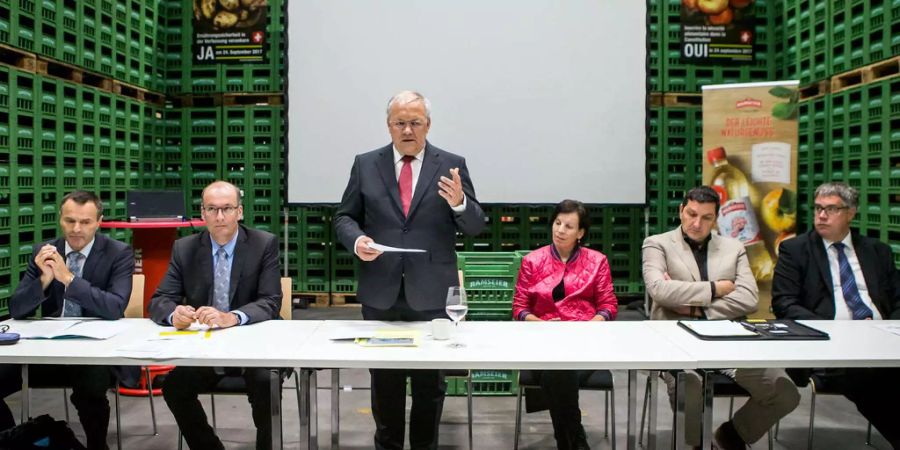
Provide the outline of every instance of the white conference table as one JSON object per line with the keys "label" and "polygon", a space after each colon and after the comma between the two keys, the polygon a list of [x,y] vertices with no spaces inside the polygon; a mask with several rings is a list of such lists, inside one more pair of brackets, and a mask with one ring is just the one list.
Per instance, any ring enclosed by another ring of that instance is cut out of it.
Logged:
{"label": "white conference table", "polygon": [[[159,326],[148,319],[119,319],[128,325],[126,330],[106,340],[78,339],[22,339],[16,345],[0,346],[0,364],[21,364],[23,373],[22,410],[23,420],[30,415],[30,406],[28,384],[28,365],[40,364],[95,365],[154,365],[163,361],[167,364],[189,366],[222,367],[255,367],[272,368],[272,431],[274,448],[281,448],[282,441],[281,418],[281,382],[278,367],[298,367],[298,350],[323,321],[284,321],[274,320],[252,325],[212,331],[206,339],[204,333],[169,335],[177,347],[193,349],[188,354],[183,351],[175,351],[169,355],[157,355],[151,358],[122,356],[117,350],[162,337],[161,333],[174,332],[174,327]],[[5,321],[1,324],[11,325],[10,332],[16,332],[16,321]]]}
{"label": "white conference table", "polygon": [[[878,327],[899,322],[839,321],[805,322],[832,335],[829,341],[702,341],[668,321],[619,322],[462,322],[450,341],[438,341],[430,338],[429,323],[378,323],[367,321],[274,321],[213,331],[207,340],[195,335],[191,354],[176,351],[151,357],[126,357],[116,350],[160,337],[161,332],[171,331],[172,327],[161,327],[146,319],[123,319],[129,329],[107,340],[66,339],[62,340],[22,340],[16,345],[0,347],[0,363],[22,364],[25,375],[29,364],[142,365],[161,363],[189,366],[284,367],[318,368],[501,369],[603,369],[628,371],[628,449],[636,448],[636,370],[741,368],[746,367],[900,367],[900,337]],[[336,331],[350,327],[387,327],[398,326],[420,329],[421,343],[416,347],[364,347],[351,342],[330,340]],[[273,448],[281,448],[280,383],[273,383]],[[311,372],[303,371],[301,395],[309,408]],[[704,445],[709,445],[711,434],[711,407],[704,410]],[[300,430],[311,449],[317,445],[307,422]],[[28,409],[27,376],[23,380],[23,412]],[[466,344],[463,348],[448,347],[451,341]],[[271,375],[278,378],[277,369]]]}
{"label": "white conference table", "polygon": [[[461,322],[449,341],[436,341],[430,337],[428,322],[408,323],[382,323],[385,328],[396,326],[419,329],[422,342],[416,347],[364,347],[351,342],[330,340],[335,332],[348,327],[373,327],[373,321],[328,321],[316,329],[303,349],[303,367],[330,368],[340,369],[349,368],[460,369],[603,369],[628,371],[628,400],[627,441],[629,449],[635,449],[637,444],[636,415],[637,370],[687,369],[696,367],[694,359],[653,330],[637,322]],[[450,348],[450,341],[465,344],[464,348]],[[310,448],[315,448],[315,439],[309,441]],[[301,392],[312,392],[309,387]]]}
{"label": "white conference table", "polygon": [[[831,321],[827,320],[809,321],[804,320],[799,322],[829,334],[830,340],[700,340],[677,325],[677,321],[654,321],[642,322],[680,349],[689,354],[696,362],[696,369],[754,368],[840,368],[863,367],[900,367],[900,336],[884,329],[889,326],[900,327],[900,321]],[[703,404],[702,437],[703,446],[707,449],[712,439],[712,385],[705,384]]]}

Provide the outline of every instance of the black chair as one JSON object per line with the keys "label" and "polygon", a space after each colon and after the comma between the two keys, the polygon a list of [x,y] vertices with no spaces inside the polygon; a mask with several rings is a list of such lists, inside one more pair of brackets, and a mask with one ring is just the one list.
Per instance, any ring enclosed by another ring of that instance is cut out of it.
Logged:
{"label": "black chair", "polygon": [[[607,370],[596,370],[584,381],[579,386],[579,390],[587,390],[602,391],[605,393],[604,408],[604,438],[610,438],[611,448],[615,450],[616,446],[615,417],[615,402],[614,377],[611,371]],[[540,384],[536,380],[533,372],[529,370],[521,370],[519,373],[519,386],[517,394],[514,449],[518,449],[519,439],[521,430],[522,410],[522,397],[523,393],[526,388],[540,388]],[[609,434],[610,424],[612,429],[612,439]]]}

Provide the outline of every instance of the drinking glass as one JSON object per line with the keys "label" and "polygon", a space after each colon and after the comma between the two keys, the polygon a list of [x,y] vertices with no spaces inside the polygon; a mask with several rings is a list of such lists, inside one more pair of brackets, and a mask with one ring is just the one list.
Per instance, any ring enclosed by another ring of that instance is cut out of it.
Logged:
{"label": "drinking glass", "polygon": [[[468,310],[466,293],[464,288],[459,286],[453,286],[448,289],[446,300],[446,312],[449,317],[455,324],[454,337],[454,341],[459,322],[466,315]],[[448,346],[452,348],[458,348],[465,347],[464,344],[457,342],[451,342]]]}

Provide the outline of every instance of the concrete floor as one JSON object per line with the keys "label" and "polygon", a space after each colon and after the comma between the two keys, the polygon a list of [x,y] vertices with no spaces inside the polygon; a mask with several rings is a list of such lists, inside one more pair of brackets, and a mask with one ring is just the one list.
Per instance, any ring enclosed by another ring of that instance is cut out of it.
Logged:
{"label": "concrete floor", "polygon": [[[373,422],[370,409],[368,372],[364,370],[345,370],[341,372],[340,421],[340,447],[346,449],[372,449]],[[840,396],[821,396],[817,399],[815,449],[865,449],[866,422],[849,401]],[[123,449],[165,450],[177,448],[177,427],[163,400],[157,396],[156,400],[159,435],[153,437],[148,399],[122,397]],[[474,401],[474,439],[476,448],[504,449],[513,447],[516,397],[476,397]],[[253,449],[255,436],[246,396],[216,396],[216,411],[219,435],[228,449]],[[467,435],[465,397],[448,397],[445,403],[441,426],[440,449],[466,449]],[[775,449],[805,449],[809,416],[809,388],[801,389],[803,397],[799,407],[782,421]],[[601,392],[583,391],[581,397],[584,422],[592,449],[611,449],[611,442],[604,435],[604,398]],[[546,412],[524,415],[520,447],[526,449],[546,449],[555,448],[549,416]],[[332,448],[331,439],[330,370],[318,372],[319,448]],[[300,448],[296,397],[292,377],[283,387],[283,424],[285,449]],[[32,410],[34,414],[48,413],[57,418],[64,418],[62,391],[57,389],[39,389],[32,392]],[[626,372],[616,372],[616,446],[624,450],[626,442]],[[316,308],[294,311],[295,319],[358,319],[361,315],[356,307]],[[669,448],[672,418],[664,389],[664,384],[660,382],[659,411],[659,448]],[[728,412],[728,399],[717,399],[715,407],[715,424],[725,421]],[[872,444],[875,448],[889,449],[890,445],[874,430]],[[83,439],[83,433],[73,409],[71,415],[76,435]],[[14,412],[19,412],[19,394],[6,399]],[[109,441],[111,448],[115,448],[115,418],[110,423]],[[642,401],[646,373],[640,373],[638,384]],[[766,448],[765,438],[752,447],[759,449]],[[209,413],[209,396],[203,396],[204,405]],[[736,406],[743,401],[737,398]]]}

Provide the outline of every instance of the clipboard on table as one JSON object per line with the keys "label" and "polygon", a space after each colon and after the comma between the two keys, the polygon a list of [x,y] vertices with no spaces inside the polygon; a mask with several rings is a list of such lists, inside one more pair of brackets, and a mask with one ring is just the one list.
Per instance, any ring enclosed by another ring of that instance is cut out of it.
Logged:
{"label": "clipboard on table", "polygon": [[830,336],[822,331],[789,319],[749,319],[740,321],[678,321],[678,325],[701,340],[829,340]]}

